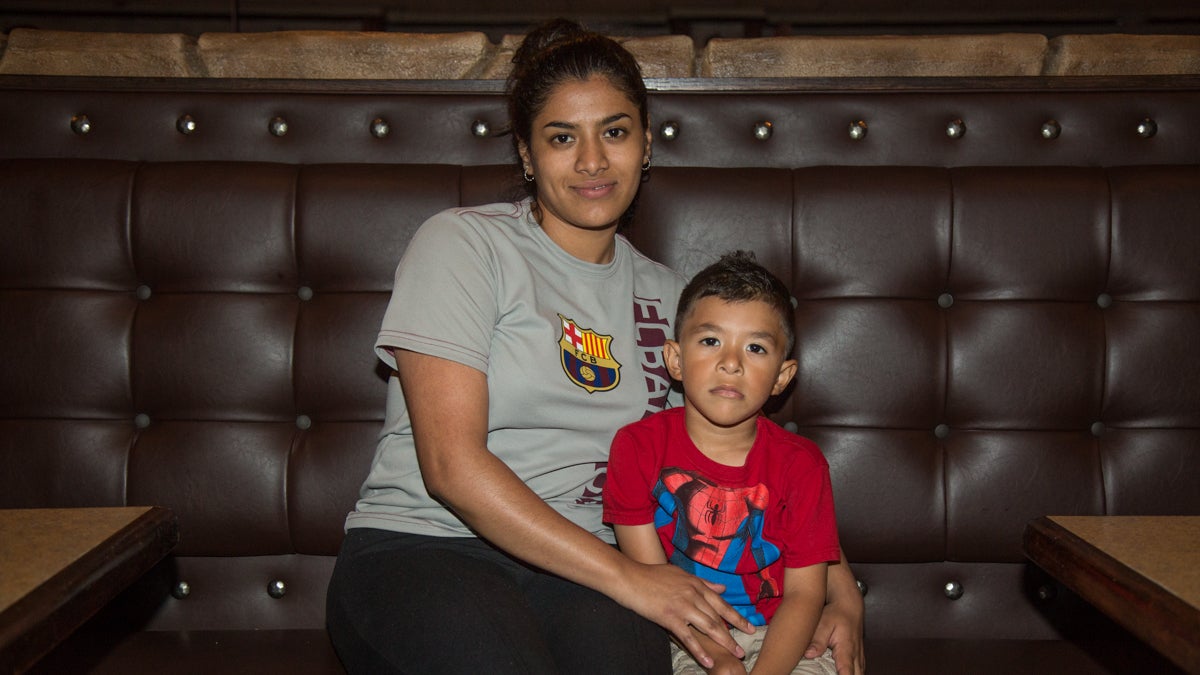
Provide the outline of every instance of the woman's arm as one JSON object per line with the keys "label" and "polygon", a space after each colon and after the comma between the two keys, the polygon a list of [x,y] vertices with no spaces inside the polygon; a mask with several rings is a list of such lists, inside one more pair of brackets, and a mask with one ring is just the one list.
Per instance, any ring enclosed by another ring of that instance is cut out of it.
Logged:
{"label": "woman's arm", "polygon": [[807,658],[816,658],[828,648],[832,648],[838,675],[864,675],[866,668],[865,656],[863,648],[864,606],[863,599],[844,553],[842,551],[839,563],[827,565],[827,592],[826,602],[811,643],[805,653]]}
{"label": "woman's arm", "polygon": [[430,495],[442,502],[482,537],[526,562],[596,590],[669,630],[700,659],[708,658],[688,627],[693,626],[733,653],[741,652],[724,625],[749,626],[707,583],[671,565],[646,565],[632,560],[554,511],[487,448],[488,391],[485,373],[456,362],[405,350],[395,350],[399,376],[413,428],[420,470]]}
{"label": "woman's arm", "polygon": [[782,600],[770,622],[759,656],[752,671],[752,675],[788,675],[800,661],[815,631],[826,596],[827,564],[820,563],[800,568],[786,568],[784,575],[784,590]]}

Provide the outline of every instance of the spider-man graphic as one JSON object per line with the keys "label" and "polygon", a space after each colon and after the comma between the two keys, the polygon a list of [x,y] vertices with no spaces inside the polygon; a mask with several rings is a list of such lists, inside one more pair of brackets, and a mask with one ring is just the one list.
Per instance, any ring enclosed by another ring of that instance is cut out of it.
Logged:
{"label": "spider-man graphic", "polygon": [[781,586],[768,572],[767,567],[780,558],[780,549],[763,538],[763,515],[770,501],[770,493],[764,484],[735,488],[723,487],[696,473],[669,467],[662,471],[653,493],[659,507],[655,514],[655,525],[665,545],[669,546],[671,562],[700,577],[726,585],[725,599],[751,621],[755,622],[754,600],[781,595]]}

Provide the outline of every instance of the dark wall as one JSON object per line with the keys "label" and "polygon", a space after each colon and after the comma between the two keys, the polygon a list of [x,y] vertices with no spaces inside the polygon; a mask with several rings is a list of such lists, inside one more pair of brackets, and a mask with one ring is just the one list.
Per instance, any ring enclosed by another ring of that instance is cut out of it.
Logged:
{"label": "dark wall", "polygon": [[453,0],[446,4],[423,0],[115,0],[1,0],[0,5],[0,33],[19,27],[67,30],[199,33],[224,31],[313,30],[370,30],[420,32],[484,31],[497,42],[503,34],[521,33],[533,22],[566,14],[602,31],[624,35],[685,34],[702,44],[712,37],[752,37],[795,34],[825,34],[1041,32],[1050,35],[1073,33],[1200,33],[1200,3],[1190,0],[1073,0],[1051,3],[1040,0],[1006,0],[1000,3],[981,0],[916,0],[904,3],[887,0],[685,0],[610,0],[595,10],[580,10],[580,3],[563,0]]}

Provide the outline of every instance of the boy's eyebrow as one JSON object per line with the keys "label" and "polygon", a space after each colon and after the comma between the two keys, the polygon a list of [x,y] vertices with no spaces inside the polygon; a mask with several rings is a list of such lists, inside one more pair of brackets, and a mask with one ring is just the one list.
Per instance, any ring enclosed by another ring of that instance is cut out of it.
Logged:
{"label": "boy's eyebrow", "polygon": [[[724,328],[718,324],[710,323],[702,323],[691,328],[691,331],[698,332],[716,332],[720,333],[725,332]],[[768,330],[756,331],[750,333],[750,337],[759,340],[768,339],[773,342],[777,342],[777,336],[775,332]]]}

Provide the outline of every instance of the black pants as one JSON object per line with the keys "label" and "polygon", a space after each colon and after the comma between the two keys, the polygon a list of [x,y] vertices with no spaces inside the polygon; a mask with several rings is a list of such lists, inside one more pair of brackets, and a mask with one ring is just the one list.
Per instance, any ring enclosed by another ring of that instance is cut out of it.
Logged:
{"label": "black pants", "polygon": [[657,674],[670,673],[669,643],[664,630],[595,591],[520,563],[479,539],[432,537],[356,528],[347,533],[334,570],[327,597],[327,626],[336,651],[350,674],[387,673],[473,675],[477,673],[525,675]]}

